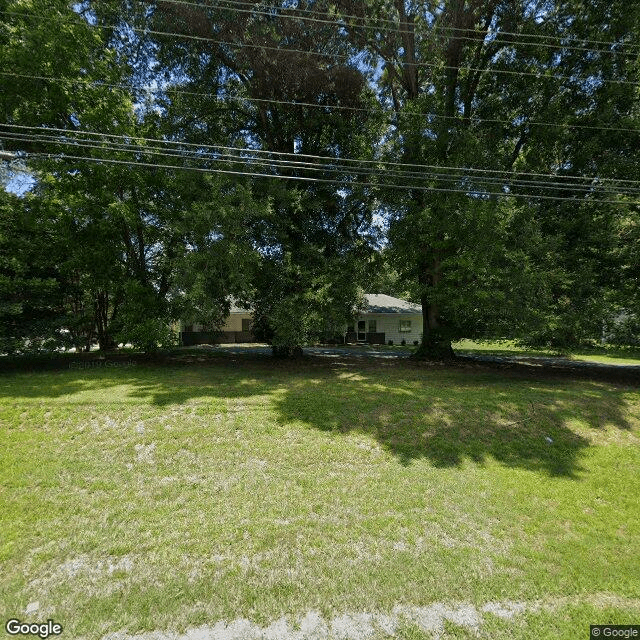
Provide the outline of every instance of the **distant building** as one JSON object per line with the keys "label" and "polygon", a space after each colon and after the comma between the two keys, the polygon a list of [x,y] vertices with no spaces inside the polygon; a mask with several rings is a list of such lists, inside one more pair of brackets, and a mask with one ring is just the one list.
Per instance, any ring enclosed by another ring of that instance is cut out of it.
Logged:
{"label": "distant building", "polygon": [[392,340],[394,344],[400,344],[404,339],[408,345],[420,340],[422,335],[422,310],[420,305],[397,298],[383,294],[365,294],[366,306],[360,310],[353,323],[347,327],[345,338],[346,342],[364,342],[372,344],[385,344]]}
{"label": "distant building", "polygon": [[[408,345],[420,340],[422,333],[422,311],[420,305],[383,294],[365,294],[365,305],[358,312],[352,323],[345,325],[342,338],[345,342],[377,344],[387,344],[390,340],[399,345],[404,339]],[[253,342],[252,323],[253,316],[251,310],[239,306],[232,301],[229,314],[223,326],[217,331],[205,325],[180,323],[180,338],[183,345],[247,342]]]}

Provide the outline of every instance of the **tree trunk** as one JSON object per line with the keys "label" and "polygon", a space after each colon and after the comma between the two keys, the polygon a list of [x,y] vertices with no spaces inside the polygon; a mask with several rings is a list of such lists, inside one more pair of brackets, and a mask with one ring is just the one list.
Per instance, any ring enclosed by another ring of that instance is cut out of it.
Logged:
{"label": "tree trunk", "polygon": [[442,330],[439,319],[439,310],[437,304],[431,300],[428,292],[429,288],[433,288],[440,281],[440,258],[436,255],[429,266],[422,266],[419,278],[421,282],[423,293],[421,297],[423,334],[421,343],[415,354],[416,358],[427,360],[449,360],[455,358],[450,339],[445,334]]}
{"label": "tree trunk", "polygon": [[100,351],[106,351],[114,348],[115,344],[112,337],[109,335],[108,326],[108,317],[109,297],[107,292],[99,291],[96,295],[94,303],[95,315],[95,320],[98,342]]}

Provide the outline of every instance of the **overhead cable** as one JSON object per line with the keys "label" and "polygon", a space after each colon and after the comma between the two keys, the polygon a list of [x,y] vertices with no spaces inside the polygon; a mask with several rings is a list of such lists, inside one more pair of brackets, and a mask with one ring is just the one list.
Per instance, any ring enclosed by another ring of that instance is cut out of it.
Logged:
{"label": "overhead cable", "polygon": [[[209,92],[198,92],[175,88],[170,86],[158,87],[153,87],[130,83],[108,83],[100,81],[92,82],[83,78],[75,79],[0,71],[0,76],[5,76],[72,84],[80,84],[92,89],[109,88],[129,90],[136,90],[146,93],[162,93],[214,98],[218,102],[225,102],[229,100],[243,101],[253,103],[277,104],[311,108],[327,109],[374,114],[380,113],[373,109],[343,105],[313,103],[301,101],[291,101],[230,95],[224,95],[218,96]],[[517,123],[505,120],[472,116],[468,120],[472,123],[478,123],[482,122],[508,125],[514,127],[522,127],[522,125],[552,127],[567,129],[578,129],[604,131],[626,132],[640,134],[640,128],[613,127],[551,122],[528,120]],[[446,120],[452,120],[461,124],[465,119],[463,114],[452,116],[443,115],[430,112],[406,112],[399,114],[402,118],[412,117],[421,117]]]}
{"label": "overhead cable", "polygon": [[[72,130],[53,127],[46,127],[19,125],[8,123],[0,123],[0,127],[19,130],[53,132],[125,140],[135,139],[140,141],[176,145],[182,145],[191,148],[221,150],[236,152],[241,151],[277,157],[293,158],[297,160],[308,159],[337,162],[352,163],[390,167],[405,167],[419,169],[461,171],[473,173],[503,175],[513,173],[503,170],[456,166],[452,165],[437,165],[414,163],[406,163],[387,161],[380,159],[372,160],[342,157],[337,157],[288,152],[279,152],[263,149],[243,148],[221,145],[196,143],[128,135],[106,133],[76,129]],[[635,185],[640,184],[639,180],[620,179],[595,176],[583,176],[568,174],[516,171],[517,175],[581,181],[596,181],[631,184]]]}
{"label": "overhead cable", "polygon": [[[336,20],[358,20],[365,21],[367,17],[335,12],[333,21],[326,18],[318,19],[292,13],[297,12],[313,15],[325,16],[320,12],[296,7],[270,6],[263,5],[259,8],[248,2],[232,1],[232,6],[219,4],[210,4],[186,0],[160,0],[165,4],[191,6],[208,9],[220,9],[273,17],[274,13],[268,11],[279,12],[276,17],[281,17],[306,20],[326,24],[331,24],[343,27],[371,29],[390,32],[406,33],[408,31],[402,28],[403,24],[410,24],[409,19],[404,23],[389,19],[377,18],[374,24],[365,24],[341,23]],[[434,24],[428,28],[436,32],[455,33],[475,33],[485,36],[499,37],[503,35],[516,37],[534,38],[548,40],[565,40],[604,45],[609,47],[622,46],[638,47],[638,45],[626,45],[620,42],[586,39],[575,36],[538,34],[523,32],[516,32],[488,29],[468,28]],[[512,42],[518,44],[545,46],[559,48],[568,48],[598,53],[621,53],[609,50],[575,47],[568,45],[549,45],[541,43],[525,43]],[[478,42],[478,38],[473,39],[462,36],[453,36],[457,39],[469,39]],[[391,27],[379,26],[375,23],[394,25]],[[241,9],[238,5],[251,7],[247,9]],[[217,0],[229,2],[232,0]],[[415,16],[406,16],[410,19]]]}
{"label": "overhead cable", "polygon": [[[303,176],[279,175],[242,171],[237,171],[178,165],[173,165],[92,157],[61,154],[40,154],[33,154],[38,158],[53,160],[74,160],[110,164],[156,168],[194,171],[202,173],[222,174],[308,182],[336,184],[342,188],[351,187],[363,187],[374,188],[380,186],[375,184],[358,182],[351,182],[347,185],[343,182],[329,179],[313,178]],[[609,200],[597,198],[590,199],[571,197],[548,196],[539,194],[524,194],[483,190],[470,188],[466,189],[455,189],[435,187],[386,184],[381,188],[387,188],[414,191],[443,192],[458,193],[486,198],[491,196],[549,200],[554,201],[570,201],[576,204],[586,203],[597,204],[640,205],[640,200],[634,201]]]}
{"label": "overhead cable", "polygon": [[504,177],[480,176],[473,176],[463,173],[439,173],[435,171],[420,172],[410,171],[391,171],[387,169],[367,167],[355,167],[336,164],[322,164],[289,160],[282,160],[241,156],[228,153],[217,153],[192,151],[187,153],[179,149],[168,150],[164,147],[150,147],[136,144],[107,142],[106,144],[97,144],[93,141],[79,140],[34,134],[19,133],[11,135],[0,132],[0,139],[27,142],[39,142],[105,151],[126,152],[140,154],[145,154],[203,162],[226,163],[266,167],[272,169],[296,170],[335,174],[350,177],[354,175],[365,176],[373,175],[384,178],[395,177],[407,180],[435,180],[454,182],[473,180],[474,184],[507,186],[559,191],[573,191],[579,193],[621,194],[632,195],[640,192],[640,188],[629,187],[619,188],[599,182],[588,184],[579,184],[553,181],[520,179],[515,175],[508,175]]}
{"label": "overhead cable", "polygon": [[[540,80],[569,80],[575,83],[613,84],[633,86],[640,86],[640,82],[627,80],[583,77],[549,73],[545,70],[536,72],[518,70],[498,69],[491,67],[483,68],[463,66],[443,65],[424,62],[405,62],[403,66],[426,68],[475,72],[501,74],[524,77],[533,77]],[[222,45],[235,49],[254,49],[284,53],[291,53],[327,57],[353,63],[353,56],[346,56],[285,47],[274,47],[265,45],[244,43],[235,43],[217,39],[206,36],[202,36],[135,27],[128,25],[128,29],[138,34],[165,36]],[[46,21],[53,20],[45,16],[38,16],[17,12],[4,12],[10,15],[18,15]],[[119,25],[89,25],[95,28],[104,29],[117,29]],[[74,21],[79,25],[90,26],[85,22]],[[445,77],[441,73],[439,77]]]}

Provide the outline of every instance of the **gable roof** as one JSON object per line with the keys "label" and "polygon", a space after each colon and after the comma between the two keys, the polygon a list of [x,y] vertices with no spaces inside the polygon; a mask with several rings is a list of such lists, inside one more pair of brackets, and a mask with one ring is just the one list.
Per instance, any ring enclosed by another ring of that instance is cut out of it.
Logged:
{"label": "gable roof", "polygon": [[420,305],[384,294],[365,294],[365,298],[368,305],[364,311],[367,313],[373,313],[422,314],[422,309]]}

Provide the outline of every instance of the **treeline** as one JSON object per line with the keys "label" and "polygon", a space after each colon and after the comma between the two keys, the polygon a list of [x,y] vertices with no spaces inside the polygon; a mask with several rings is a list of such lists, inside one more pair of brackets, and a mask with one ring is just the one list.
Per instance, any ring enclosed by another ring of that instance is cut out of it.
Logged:
{"label": "treeline", "polygon": [[104,350],[126,342],[147,350],[173,343],[175,320],[216,325],[226,316],[230,298],[254,307],[257,327],[284,354],[319,335],[338,330],[353,312],[363,291],[401,293],[422,304],[424,321],[421,354],[446,357],[452,339],[506,336],[541,345],[570,346],[611,334],[616,319],[633,341],[640,312],[638,125],[640,7],[617,0],[572,1],[451,0],[441,3],[396,0],[267,2],[218,0],[113,1],[3,0],[0,9],[0,146],[14,155],[2,177],[10,192],[21,169],[33,177],[32,187],[20,196],[0,190],[0,353],[97,344]]}

